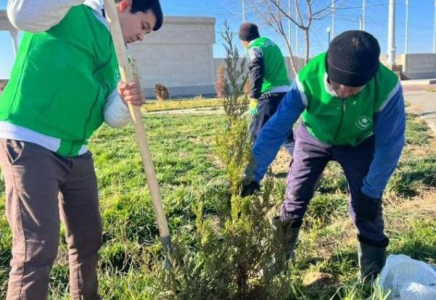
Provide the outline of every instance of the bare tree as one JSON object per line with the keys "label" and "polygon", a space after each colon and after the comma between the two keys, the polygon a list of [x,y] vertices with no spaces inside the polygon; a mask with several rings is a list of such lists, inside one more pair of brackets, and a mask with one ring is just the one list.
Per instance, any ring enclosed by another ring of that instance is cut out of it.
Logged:
{"label": "bare tree", "polygon": [[[331,0],[292,0],[290,8],[287,0],[247,0],[249,7],[263,22],[265,24],[271,27],[277,34],[283,38],[290,57],[290,61],[292,69],[295,75],[297,73],[296,56],[294,56],[294,50],[291,44],[291,41],[287,33],[287,25],[289,21],[304,32],[305,47],[304,64],[308,63],[310,55],[310,44],[311,40],[310,35],[310,29],[315,21],[323,19],[331,14]],[[341,6],[341,4],[336,4],[337,8]],[[292,16],[291,11],[296,13]],[[346,0],[342,0],[344,3]]]}

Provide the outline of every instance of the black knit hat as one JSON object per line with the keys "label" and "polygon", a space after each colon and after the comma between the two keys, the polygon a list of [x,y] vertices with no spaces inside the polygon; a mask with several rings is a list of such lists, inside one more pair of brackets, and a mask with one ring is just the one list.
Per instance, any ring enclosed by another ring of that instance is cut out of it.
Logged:
{"label": "black knit hat", "polygon": [[376,38],[370,34],[364,31],[353,30],[344,32],[333,39],[328,50],[326,60],[326,68],[329,79],[335,82],[346,86],[357,87],[362,86],[372,79],[378,70],[380,63],[379,59],[380,53],[380,47]]}
{"label": "black knit hat", "polygon": [[257,25],[256,25],[252,23],[244,23],[240,26],[239,35],[240,40],[245,41],[249,41],[249,42],[256,39],[260,37],[259,31]]}

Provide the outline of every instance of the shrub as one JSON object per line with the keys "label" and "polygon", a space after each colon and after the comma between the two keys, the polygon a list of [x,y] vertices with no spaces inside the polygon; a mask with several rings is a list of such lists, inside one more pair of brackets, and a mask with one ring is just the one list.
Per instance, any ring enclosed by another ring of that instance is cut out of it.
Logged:
{"label": "shrub", "polygon": [[221,99],[225,98],[226,95],[225,90],[225,79],[226,81],[225,72],[226,72],[225,67],[224,65],[220,65],[217,70],[217,77],[215,85],[215,90],[217,94],[217,97]]}
{"label": "shrub", "polygon": [[[267,179],[262,194],[244,198],[239,196],[245,167],[250,159],[252,143],[248,132],[247,119],[243,115],[248,105],[248,97],[242,92],[247,76],[243,73],[244,61],[241,67],[236,67],[240,56],[232,41],[233,37],[226,23],[226,32],[222,35],[226,42],[226,71],[224,108],[226,115],[226,127],[225,132],[216,137],[216,152],[226,169],[226,180],[219,180],[214,184],[215,188],[205,192],[199,191],[194,212],[196,219],[194,226],[181,228],[174,236],[175,251],[172,255],[172,269],[168,271],[162,266],[159,270],[159,276],[154,276],[154,292],[156,299],[263,299],[285,299],[290,291],[289,277],[283,272],[286,265],[280,232],[276,232],[267,216],[273,205],[271,198],[273,183],[271,179]],[[207,213],[204,208],[205,196],[214,201],[215,213]],[[242,84],[236,83],[242,76]]]}
{"label": "shrub", "polygon": [[168,88],[161,84],[156,84],[155,87],[155,92],[156,98],[160,101],[168,100],[170,98]]}

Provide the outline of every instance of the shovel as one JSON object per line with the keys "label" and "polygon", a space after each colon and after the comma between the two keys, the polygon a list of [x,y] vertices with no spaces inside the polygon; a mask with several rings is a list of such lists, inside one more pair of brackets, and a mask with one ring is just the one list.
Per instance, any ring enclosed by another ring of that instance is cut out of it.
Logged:
{"label": "shovel", "polygon": [[[171,239],[159,189],[154,166],[144,126],[142,122],[142,117],[139,107],[129,104],[129,109],[133,122],[137,140],[151,196],[152,203],[156,218],[165,257],[165,267],[168,271],[171,267],[171,264],[169,256],[171,251]],[[105,6],[106,17],[110,25],[113,42],[118,60],[122,82],[133,82],[133,77],[131,68],[127,58],[125,45],[114,0],[104,0]]]}

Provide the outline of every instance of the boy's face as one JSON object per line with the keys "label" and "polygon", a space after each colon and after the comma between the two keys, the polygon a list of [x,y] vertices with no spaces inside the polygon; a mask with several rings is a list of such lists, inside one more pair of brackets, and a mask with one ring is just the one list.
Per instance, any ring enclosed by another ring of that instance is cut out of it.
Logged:
{"label": "boy's face", "polygon": [[147,11],[146,13],[142,12],[137,12],[133,14],[130,12],[132,3],[131,0],[124,0],[119,3],[117,8],[121,27],[125,44],[143,40],[144,35],[148,34],[153,31],[156,24],[156,17],[151,10]]}
{"label": "boy's face", "polygon": [[352,87],[343,85],[335,82],[331,80],[329,80],[332,88],[335,92],[339,98],[346,99],[351,97],[357,94],[363,90],[364,86],[358,87]]}

